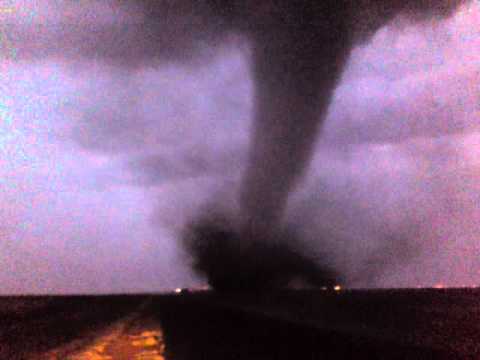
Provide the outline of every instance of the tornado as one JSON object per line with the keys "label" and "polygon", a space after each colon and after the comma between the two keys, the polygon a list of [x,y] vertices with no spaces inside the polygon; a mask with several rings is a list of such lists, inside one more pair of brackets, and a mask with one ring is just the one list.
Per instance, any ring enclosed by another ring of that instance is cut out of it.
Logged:
{"label": "tornado", "polygon": [[311,5],[307,8],[302,8],[300,14],[295,6],[276,10],[280,12],[271,23],[261,26],[253,32],[253,53],[252,70],[255,83],[254,116],[248,166],[244,175],[240,196],[240,205],[246,231],[251,233],[252,239],[261,236],[267,237],[280,226],[289,195],[306,170],[323,120],[349,51],[349,39],[344,14],[324,11],[316,5]]}
{"label": "tornado", "polygon": [[[367,41],[381,27],[398,18],[401,25],[445,19],[467,0],[223,0],[150,0],[93,2],[87,8],[74,1],[57,2],[45,0],[45,11],[32,23],[30,13],[17,5],[21,22],[13,23],[5,15],[0,24],[0,33],[6,33],[0,44],[0,57],[13,61],[34,60],[45,57],[76,59],[102,60],[117,67],[136,68],[159,67],[166,63],[176,63],[188,66],[198,66],[214,57],[215,49],[220,47],[232,33],[243,36],[250,46],[252,75],[254,84],[254,110],[247,164],[235,197],[238,203],[234,211],[227,212],[214,204],[188,221],[179,237],[191,255],[193,267],[215,287],[221,289],[288,285],[289,279],[299,276],[316,285],[335,283],[341,277],[328,266],[328,253],[321,259],[308,257],[301,249],[301,242],[295,230],[288,227],[285,217],[289,199],[308,169],[316,141],[321,134],[322,123],[326,117],[333,94],[353,47]],[[72,10],[85,13],[69,18]],[[98,22],[103,12],[105,20]]]}
{"label": "tornado", "polygon": [[342,277],[327,266],[325,259],[312,259],[299,251],[300,242],[286,228],[284,216],[289,197],[307,170],[333,94],[352,49],[356,44],[367,41],[381,27],[399,15],[409,22],[426,22],[448,17],[463,1],[371,1],[263,1],[252,4],[248,1],[242,5],[232,3],[224,13],[236,12],[248,19],[242,29],[250,38],[252,46],[252,70],[255,87],[254,104],[254,116],[248,162],[240,187],[238,221],[234,224],[210,218],[191,226],[195,245],[190,247],[196,256],[195,268],[206,274],[213,286],[219,288],[237,287],[241,288],[289,283],[285,279],[300,275],[315,285],[333,284]]}

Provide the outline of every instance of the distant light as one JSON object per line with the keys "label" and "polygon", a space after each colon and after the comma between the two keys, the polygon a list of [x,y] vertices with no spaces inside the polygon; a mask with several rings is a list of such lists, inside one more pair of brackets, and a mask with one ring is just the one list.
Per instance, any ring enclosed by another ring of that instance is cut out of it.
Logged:
{"label": "distant light", "polygon": [[340,291],[342,289],[340,285],[336,285],[336,287],[335,285],[333,289],[336,291]]}
{"label": "distant light", "polygon": [[434,286],[435,289],[444,289],[445,287],[445,285],[440,283],[436,284]]}
{"label": "distant light", "polygon": [[175,293],[180,294],[182,292],[182,288],[176,288],[174,291]]}

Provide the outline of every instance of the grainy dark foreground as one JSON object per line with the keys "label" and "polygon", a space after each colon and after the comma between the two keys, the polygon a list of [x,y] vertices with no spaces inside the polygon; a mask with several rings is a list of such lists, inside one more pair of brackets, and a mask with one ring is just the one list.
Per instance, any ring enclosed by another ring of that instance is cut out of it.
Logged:
{"label": "grainy dark foreground", "polygon": [[420,289],[415,290],[385,290],[355,291],[313,290],[281,291],[252,294],[219,294],[212,292],[200,292],[146,296],[30,297],[14,298],[0,298],[0,359],[252,359],[461,359],[480,358],[480,289]]}

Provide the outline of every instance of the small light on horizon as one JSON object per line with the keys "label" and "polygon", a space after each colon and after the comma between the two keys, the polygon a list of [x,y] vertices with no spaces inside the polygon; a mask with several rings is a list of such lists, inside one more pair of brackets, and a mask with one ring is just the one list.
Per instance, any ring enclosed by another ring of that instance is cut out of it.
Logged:
{"label": "small light on horizon", "polygon": [[333,289],[336,291],[340,291],[342,289],[340,285],[335,285]]}

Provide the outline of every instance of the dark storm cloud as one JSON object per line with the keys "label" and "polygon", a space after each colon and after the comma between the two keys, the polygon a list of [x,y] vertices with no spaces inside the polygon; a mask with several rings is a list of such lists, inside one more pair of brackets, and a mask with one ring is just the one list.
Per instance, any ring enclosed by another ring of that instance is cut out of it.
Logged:
{"label": "dark storm cloud", "polygon": [[[397,38],[398,51],[391,51],[391,38],[374,38],[374,44],[355,51],[344,78],[340,79],[342,62],[346,61],[353,31],[363,42],[396,13],[410,14],[416,19],[422,7],[433,3],[425,1],[392,2],[392,9],[371,7],[375,2],[355,2],[358,14],[352,18],[349,11],[328,16],[318,29],[311,28],[307,20],[297,29],[281,22],[294,19],[306,9],[290,7],[289,2],[239,3],[229,14],[227,8],[219,9],[228,17],[212,16],[211,9],[186,1],[166,2],[121,4],[92,2],[89,7],[69,2],[47,2],[36,9],[36,16],[21,15],[18,24],[4,22],[9,60],[20,63],[37,62],[44,57],[63,63],[70,76],[83,83],[75,100],[77,115],[69,134],[83,150],[122,163],[129,172],[103,181],[110,185],[127,184],[157,189],[158,210],[155,216],[160,229],[180,229],[185,222],[200,213],[204,203],[219,203],[225,214],[242,224],[263,217],[275,221],[282,216],[291,190],[297,188],[307,200],[291,199],[292,207],[305,216],[297,218],[288,210],[286,219],[320,255],[315,258],[319,264],[335,264],[352,284],[378,283],[379,273],[366,271],[368,262],[383,263],[380,272],[399,268],[406,258],[415,258],[417,248],[423,251],[413,233],[419,218],[440,219],[433,211],[439,192],[454,193],[461,181],[452,177],[415,179],[423,173],[455,172],[454,153],[463,137],[436,141],[437,136],[475,130],[475,98],[472,90],[464,86],[476,74],[468,69],[461,78],[455,58],[444,59],[445,69],[453,69],[451,75],[436,70],[424,75],[431,64],[443,65],[438,59],[420,60],[427,54],[451,54],[446,48],[424,46],[413,59],[406,49],[416,48],[419,37],[402,38],[405,17],[391,25],[390,30]],[[320,142],[316,144],[321,123],[330,104],[330,110]],[[305,187],[299,182],[316,150]],[[389,275],[383,281],[399,284],[408,277]],[[433,245],[438,238],[422,224],[423,232]],[[429,24],[424,23],[408,33],[428,33]],[[325,24],[338,25],[325,39],[322,35]],[[445,37],[427,35],[433,44],[443,44]],[[341,85],[331,103],[329,97],[338,81]],[[314,99],[324,95],[324,104],[318,108]],[[250,167],[242,181],[239,175],[247,163]],[[253,115],[254,119],[252,136],[246,132]],[[143,208],[148,201],[144,200],[128,206]],[[309,4],[312,14],[325,10]],[[438,221],[439,229],[456,232]],[[431,14],[442,13],[443,1]],[[464,161],[469,152],[463,151],[457,156]],[[324,46],[335,49],[325,57]],[[461,199],[456,209],[468,208]],[[426,212],[414,212],[412,204]],[[251,19],[242,23],[242,13]],[[452,98],[462,102],[452,107]],[[413,136],[418,138],[412,144],[407,140]],[[469,106],[472,111],[459,116]],[[452,33],[452,44],[459,44]],[[393,253],[398,261],[388,260]],[[247,155],[248,141],[253,145]],[[442,97],[446,87],[451,92]],[[444,75],[440,85],[437,78]],[[96,202],[94,207],[106,206]]]}
{"label": "dark storm cloud", "polygon": [[205,59],[210,59],[215,56],[215,48],[222,43],[232,25],[213,11],[212,7],[204,2],[178,1],[129,1],[125,2],[109,1],[101,2],[93,1],[88,4],[82,4],[71,1],[57,1],[45,0],[37,5],[13,0],[10,12],[2,15],[1,25],[7,36],[2,43],[2,55],[17,60],[32,60],[49,57],[56,58],[65,58],[75,63],[84,59],[96,59],[117,66],[136,68],[147,66],[156,66],[162,63],[171,62],[200,65]]}

